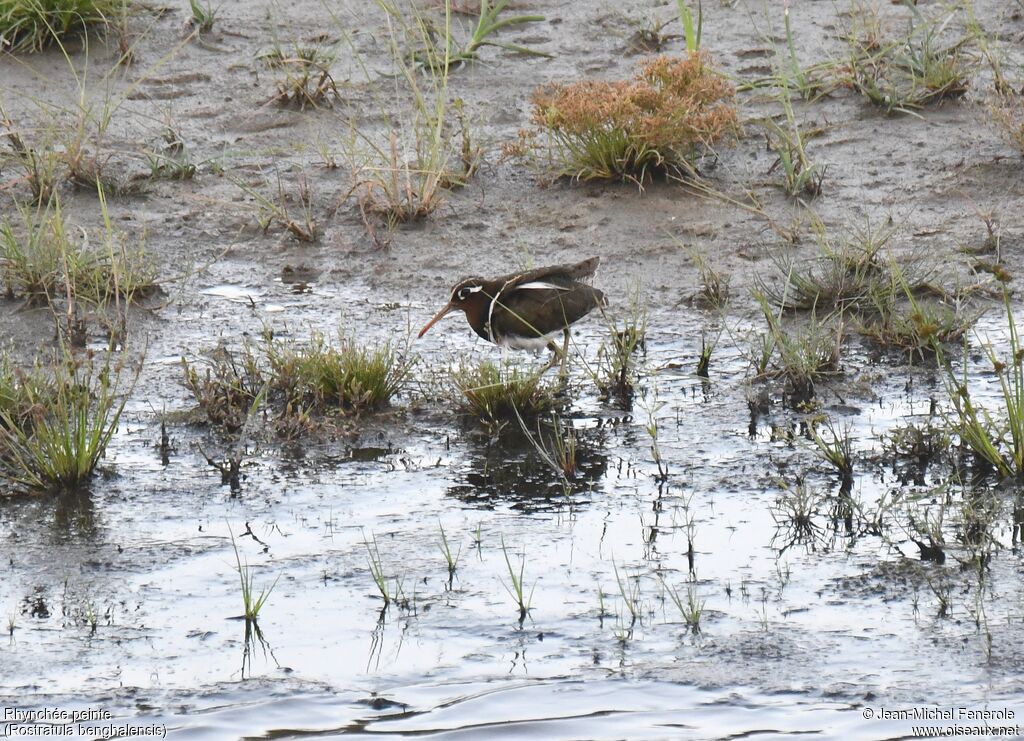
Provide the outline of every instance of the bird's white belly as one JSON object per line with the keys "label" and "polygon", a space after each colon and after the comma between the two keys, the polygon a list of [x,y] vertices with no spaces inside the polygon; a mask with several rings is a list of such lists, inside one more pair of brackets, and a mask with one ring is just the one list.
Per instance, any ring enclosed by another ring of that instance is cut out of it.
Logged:
{"label": "bird's white belly", "polygon": [[548,335],[537,337],[503,336],[498,337],[495,342],[499,347],[538,352],[544,350],[553,339],[555,334],[560,333],[554,333]]}

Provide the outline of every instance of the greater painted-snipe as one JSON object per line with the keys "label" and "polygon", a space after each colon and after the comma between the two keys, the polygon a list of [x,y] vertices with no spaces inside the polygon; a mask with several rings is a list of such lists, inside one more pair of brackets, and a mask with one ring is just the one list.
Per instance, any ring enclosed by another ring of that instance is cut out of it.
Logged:
{"label": "greater painted-snipe", "polygon": [[[451,311],[457,309],[465,313],[468,323],[477,335],[502,347],[537,350],[548,346],[555,354],[550,365],[560,356],[565,369],[571,325],[605,302],[603,293],[589,284],[601,260],[594,257],[578,263],[549,266],[489,279],[474,277],[461,280],[452,289],[448,303],[423,327],[418,336],[422,337],[431,327]],[[560,350],[553,340],[560,331],[564,334],[564,345]]]}

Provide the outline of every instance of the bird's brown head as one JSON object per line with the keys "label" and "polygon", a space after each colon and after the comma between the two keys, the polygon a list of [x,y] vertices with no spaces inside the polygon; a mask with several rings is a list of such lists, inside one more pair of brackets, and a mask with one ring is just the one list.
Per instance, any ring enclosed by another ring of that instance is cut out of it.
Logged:
{"label": "bird's brown head", "polygon": [[486,320],[487,311],[492,297],[491,292],[486,289],[487,280],[477,277],[473,277],[462,280],[453,287],[448,303],[424,326],[418,334],[418,338],[422,337],[429,329],[452,310],[460,310],[466,313],[469,322],[475,329],[478,324],[482,325]]}

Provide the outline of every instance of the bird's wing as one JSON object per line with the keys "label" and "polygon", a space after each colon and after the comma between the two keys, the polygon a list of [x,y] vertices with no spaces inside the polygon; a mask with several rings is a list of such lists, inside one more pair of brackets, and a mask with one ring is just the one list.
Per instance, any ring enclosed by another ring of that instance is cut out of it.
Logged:
{"label": "bird's wing", "polygon": [[560,285],[538,281],[531,281],[501,290],[491,305],[489,323],[492,335],[543,336],[563,329],[584,316],[603,302],[603,294],[598,290],[582,283],[573,283]]}
{"label": "bird's wing", "polygon": [[593,276],[599,265],[601,257],[594,257],[578,263],[549,266],[538,268],[522,273],[509,276],[505,283],[517,286],[527,283],[536,282],[555,282],[560,285],[564,284],[566,280],[573,281],[585,280]]}

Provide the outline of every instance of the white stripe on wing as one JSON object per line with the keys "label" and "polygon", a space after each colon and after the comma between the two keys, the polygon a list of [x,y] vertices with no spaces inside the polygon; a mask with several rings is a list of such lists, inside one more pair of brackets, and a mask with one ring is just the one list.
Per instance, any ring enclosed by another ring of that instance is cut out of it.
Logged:
{"label": "white stripe on wing", "polygon": [[538,281],[532,281],[515,286],[515,290],[524,289],[544,289],[566,291],[571,289],[568,287],[556,285],[548,282]]}

